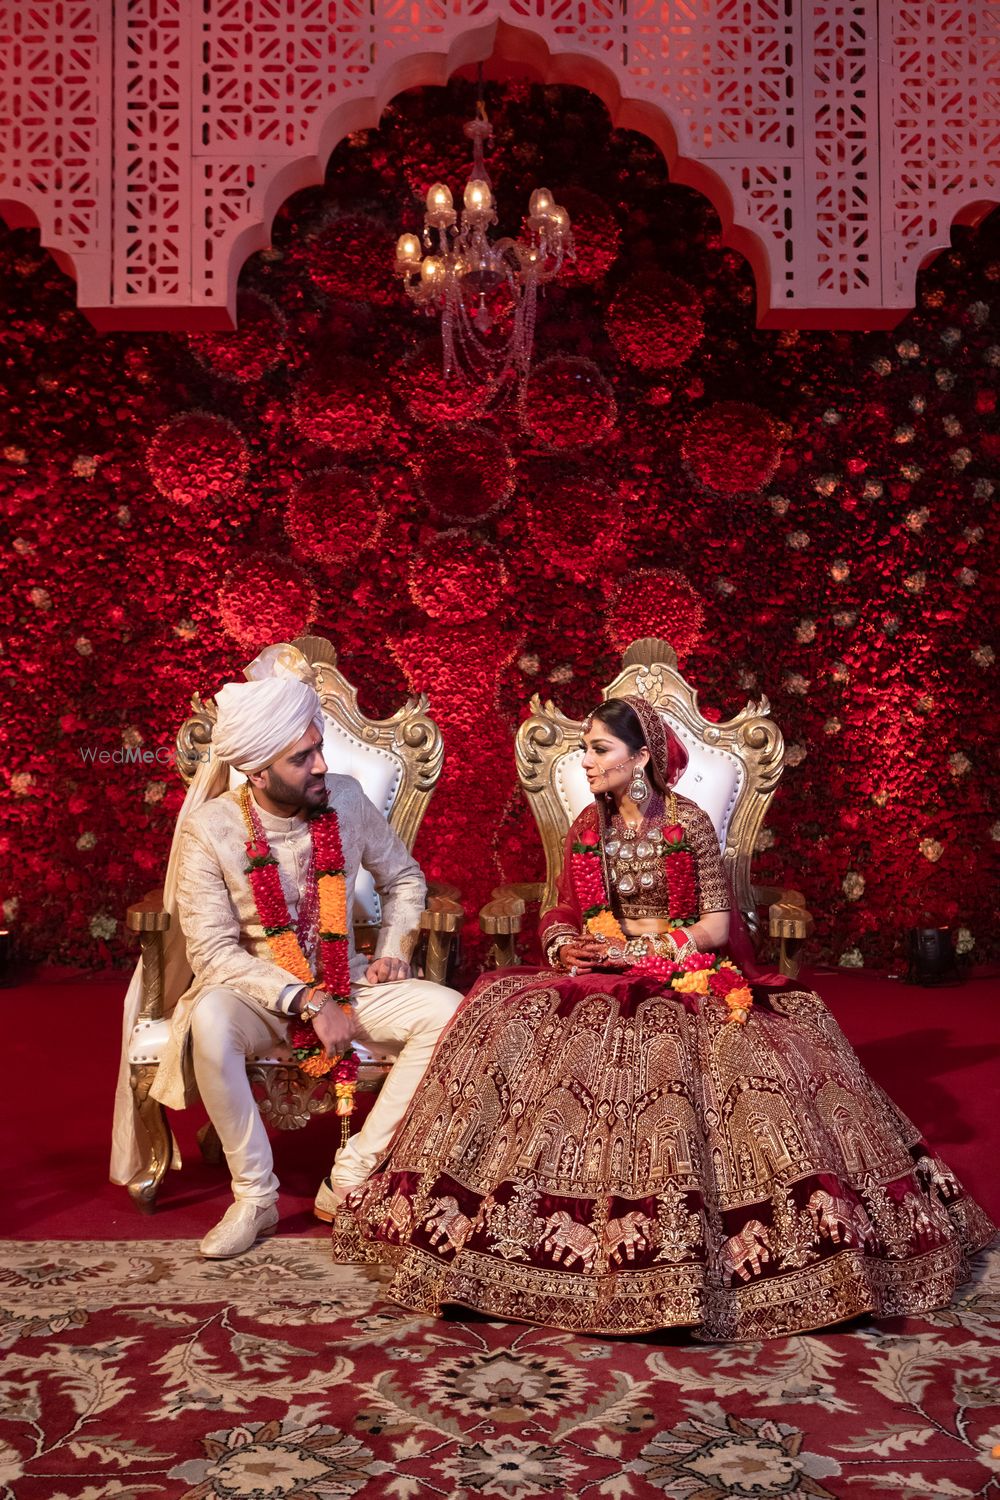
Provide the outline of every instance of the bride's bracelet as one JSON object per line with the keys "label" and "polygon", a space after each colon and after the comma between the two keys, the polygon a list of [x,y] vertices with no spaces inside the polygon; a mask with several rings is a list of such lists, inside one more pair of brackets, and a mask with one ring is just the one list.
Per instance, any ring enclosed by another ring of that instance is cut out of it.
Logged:
{"label": "bride's bracelet", "polygon": [[686,930],[678,928],[671,934],[676,952],[675,961],[681,962],[699,951],[696,942]]}
{"label": "bride's bracelet", "polygon": [[679,929],[676,933],[660,933],[630,939],[625,948],[625,954],[627,958],[640,960],[652,954],[678,964],[698,951],[696,944],[687,932]]}
{"label": "bride's bracelet", "polygon": [[640,961],[649,955],[649,942],[653,942],[653,951],[657,952],[661,951],[657,944],[657,940],[646,937],[629,938],[624,947],[623,956],[627,961]]}
{"label": "bride's bracelet", "polygon": [[579,939],[579,935],[568,932],[562,932],[547,944],[545,950],[545,956],[548,966],[555,969],[561,969],[566,967],[559,962],[559,950],[568,943]]}

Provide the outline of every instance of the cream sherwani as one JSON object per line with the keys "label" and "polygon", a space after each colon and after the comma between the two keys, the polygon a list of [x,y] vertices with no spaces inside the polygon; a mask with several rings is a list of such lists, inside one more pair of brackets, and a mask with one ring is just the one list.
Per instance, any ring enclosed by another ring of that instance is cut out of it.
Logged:
{"label": "cream sherwani", "polygon": [[[173,1012],[170,1040],[153,1085],[153,1096],[169,1107],[184,1107],[189,1060],[201,1095],[226,1153],[237,1198],[273,1202],[277,1191],[268,1139],[246,1077],[246,1057],[264,1055],[285,1040],[289,1004],[301,982],[273,961],[245,871],[246,830],[236,794],[230,792],[207,802],[184,825],[177,881],[177,906],[194,980]],[[339,1152],[332,1176],[334,1183],[352,1187],[366,1177],[389,1142],[410,1101],[439,1036],[461,999],[457,992],[427,981],[409,980],[373,985],[363,979],[369,960],[355,952],[351,936],[351,971],[361,1042],[397,1055],[395,1063],[361,1131]],[[361,865],[371,872],[382,903],[382,921],[375,954],[410,959],[427,890],[419,867],[353,778],[328,773],[329,805],[337,812],[345,862],[349,934],[352,930],[356,879]],[[293,921],[305,889],[312,846],[305,818],[281,819],[259,809]]]}

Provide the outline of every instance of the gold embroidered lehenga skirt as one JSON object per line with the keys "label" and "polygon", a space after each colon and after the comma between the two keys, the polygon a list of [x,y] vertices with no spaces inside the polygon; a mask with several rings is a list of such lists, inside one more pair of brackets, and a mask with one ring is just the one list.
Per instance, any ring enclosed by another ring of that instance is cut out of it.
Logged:
{"label": "gold embroidered lehenga skirt", "polygon": [[395,1267],[388,1295],[408,1307],[433,1312],[455,1303],[498,1317],[590,1333],[627,1334],[684,1325],[710,1340],[757,1340],[830,1325],[866,1312],[886,1318],[946,1305],[967,1273],[965,1256],[989,1241],[994,1226],[863,1068],[817,994],[799,991],[762,994],[741,1026],[714,1000],[665,992],[654,978],[601,973],[577,978],[519,969],[482,978],[470,993],[441,1042],[408,1116],[376,1174],[355,1193],[333,1226],[336,1259],[388,1262]]}

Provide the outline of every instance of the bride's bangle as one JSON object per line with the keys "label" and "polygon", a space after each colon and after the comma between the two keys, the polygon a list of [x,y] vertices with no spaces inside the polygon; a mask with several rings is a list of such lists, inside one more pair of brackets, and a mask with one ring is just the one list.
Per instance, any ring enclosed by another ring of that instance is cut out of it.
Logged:
{"label": "bride's bangle", "polygon": [[566,968],[560,963],[559,954],[561,948],[571,942],[579,940],[577,935],[566,933],[562,933],[548,944],[545,951],[546,961],[551,968],[558,969]]}
{"label": "bride's bangle", "polygon": [[691,935],[684,928],[673,929],[672,935],[676,948],[676,961],[680,962],[698,952],[697,944]]}

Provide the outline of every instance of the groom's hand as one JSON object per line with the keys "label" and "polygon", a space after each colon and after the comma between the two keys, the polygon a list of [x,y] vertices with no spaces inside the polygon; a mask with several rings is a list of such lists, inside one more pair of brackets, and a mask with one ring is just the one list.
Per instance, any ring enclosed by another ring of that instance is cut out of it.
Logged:
{"label": "groom's hand", "polygon": [[399,958],[384,956],[373,961],[367,968],[365,978],[371,984],[403,980],[411,977],[410,965],[405,961]]}
{"label": "groom's hand", "polygon": [[328,1056],[333,1057],[344,1052],[348,1044],[357,1033],[358,1027],[354,1010],[347,1010],[330,1000],[313,1019],[313,1027],[319,1040]]}

